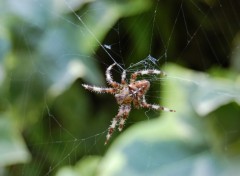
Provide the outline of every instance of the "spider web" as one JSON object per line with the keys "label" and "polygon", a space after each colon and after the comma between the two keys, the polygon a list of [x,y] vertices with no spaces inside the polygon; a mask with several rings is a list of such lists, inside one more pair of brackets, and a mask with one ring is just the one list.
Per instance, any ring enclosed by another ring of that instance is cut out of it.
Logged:
{"label": "spider web", "polygon": [[[22,156],[20,161],[0,166],[0,175],[52,175],[69,173],[69,169],[63,170],[67,166],[73,166],[82,159],[93,155],[104,156],[110,146],[104,146],[104,142],[111,120],[117,112],[118,107],[113,97],[106,95],[96,95],[83,90],[80,84],[84,82],[105,87],[104,73],[107,67],[114,62],[118,65],[113,71],[114,80],[119,80],[123,70],[127,71],[128,79],[131,74],[139,70],[155,69],[164,70],[170,66],[171,62],[193,69],[207,72],[211,67],[230,68],[230,57],[236,58],[239,50],[237,32],[239,32],[240,21],[238,13],[239,3],[231,1],[176,1],[167,2],[160,0],[152,2],[153,6],[137,13],[133,12],[127,15],[123,14],[110,23],[108,16],[106,21],[99,21],[95,19],[98,14],[100,20],[106,20],[101,16],[107,9],[116,7],[111,3],[121,6],[118,1],[63,1],[59,2],[51,1],[26,0],[21,4],[13,0],[4,2],[0,5],[6,5],[13,17],[20,24],[11,28],[12,32],[16,32],[13,49],[15,53],[22,60],[11,57],[3,61],[7,66],[2,65],[1,81],[12,95],[4,95],[1,104],[12,104],[8,114],[13,117],[19,135],[20,130],[20,146],[30,153]],[[226,151],[232,151],[231,141],[238,139],[240,129],[211,113],[215,107],[208,111],[204,106],[212,103],[224,105],[225,110],[232,107],[238,108],[233,99],[239,100],[239,96],[235,93],[238,89],[231,89],[231,81],[228,81],[229,87],[217,91],[220,98],[206,94],[199,98],[206,104],[199,103],[196,94],[190,105],[202,116],[208,114],[213,120],[208,123],[216,127],[216,133],[223,134],[222,139],[216,137],[215,139],[221,141]],[[185,75],[178,75],[177,73],[167,72],[168,77],[160,77],[156,75],[147,75],[141,78],[151,81],[151,88],[146,97],[148,102],[158,104],[163,102],[165,106],[181,112],[177,103],[181,99],[177,96],[178,88],[166,90],[169,84],[176,83],[195,87],[200,87],[204,84]],[[142,109],[138,110],[132,109],[122,133],[116,132],[110,140],[114,142],[127,128],[143,122],[149,122],[159,116],[159,112]],[[151,172],[159,164],[149,149],[154,149],[154,145],[146,143],[144,144],[149,147],[143,167],[149,175],[155,175]],[[133,32],[135,28],[141,28],[143,32],[137,30],[140,35],[136,37]],[[94,26],[93,22],[98,22],[106,28]],[[168,12],[163,9],[170,6],[174,6]],[[105,30],[105,34],[99,34],[97,30]],[[219,82],[207,86],[219,86]],[[33,37],[35,32],[42,37]],[[206,75],[198,79],[205,79],[210,75]],[[74,38],[77,32],[81,38]],[[5,28],[0,28],[0,32],[4,33]],[[167,98],[161,94],[171,94]],[[39,14],[47,15],[42,19]],[[23,53],[20,48],[28,51]],[[36,49],[41,53],[36,55]],[[5,45],[0,51],[4,52]],[[151,32],[144,34],[144,30]],[[236,66],[239,62],[235,58]],[[232,102],[230,106],[225,102]],[[47,31],[44,27],[52,29]],[[135,40],[137,44],[131,44]],[[232,122],[235,116],[231,116]],[[191,153],[190,158],[195,155]],[[23,162],[23,165],[16,165]],[[217,19],[222,16],[222,20]],[[20,22],[16,18],[21,18]],[[4,111],[7,107],[3,107]]]}

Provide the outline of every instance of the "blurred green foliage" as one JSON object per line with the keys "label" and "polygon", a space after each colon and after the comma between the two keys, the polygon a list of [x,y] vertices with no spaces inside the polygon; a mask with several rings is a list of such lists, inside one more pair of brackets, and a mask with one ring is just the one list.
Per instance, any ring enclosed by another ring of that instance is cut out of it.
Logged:
{"label": "blurred green foliage", "polygon": [[[219,6],[218,1],[146,1],[142,0],[122,1],[101,0],[97,1],[77,1],[1,0],[0,5],[0,96],[0,175],[55,175],[59,176],[86,175],[220,175],[236,175],[240,172],[238,167],[240,152],[240,107],[240,78],[237,73],[240,69],[239,59],[240,47],[238,13],[239,2],[224,0]],[[138,62],[150,54],[156,57],[165,56],[159,61],[166,65],[163,69],[168,73],[168,79],[164,80],[161,90],[155,91],[162,94],[154,96],[160,97],[164,106],[176,109],[176,113],[161,113],[161,118],[150,119],[146,120],[146,113],[143,109],[131,113],[130,117],[135,125],[126,124],[126,130],[113,136],[111,142],[107,147],[103,145],[107,129],[112,118],[117,111],[117,105],[111,96],[97,96],[88,92],[81,87],[82,82],[104,86],[104,72],[107,66],[114,61],[105,50],[110,53],[113,58],[121,64],[129,65]],[[99,44],[113,44],[112,50],[103,49]],[[121,46],[114,48],[115,42]],[[167,62],[172,60],[176,65]],[[119,55],[113,51],[121,51]],[[192,71],[196,69],[204,72]]]}

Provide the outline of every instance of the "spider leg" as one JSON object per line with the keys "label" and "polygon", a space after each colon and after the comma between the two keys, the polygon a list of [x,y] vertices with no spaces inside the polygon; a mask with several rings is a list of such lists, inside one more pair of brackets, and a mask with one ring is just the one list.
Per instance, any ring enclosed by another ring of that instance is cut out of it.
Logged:
{"label": "spider leg", "polygon": [[142,102],[145,103],[146,103],[146,99],[144,94],[142,97]]}
{"label": "spider leg", "polygon": [[131,105],[129,104],[128,104],[124,106],[124,110],[122,118],[120,120],[118,130],[121,131],[122,131],[124,125],[126,120],[129,115],[129,113],[131,109]]}
{"label": "spider leg", "polygon": [[133,102],[134,107],[138,109],[141,107],[141,103],[143,102],[146,103],[145,95],[143,91],[142,93],[142,88],[139,88],[135,90],[133,89],[131,93],[132,93],[133,97],[134,97]]}
{"label": "spider leg", "polygon": [[105,145],[107,144],[113,133],[115,128],[116,128],[116,126],[121,117],[123,116],[125,107],[124,105],[121,105],[119,108],[118,114],[114,117],[116,118],[113,118],[112,123],[109,128],[108,131],[108,133],[106,137]]}
{"label": "spider leg", "polygon": [[[121,119],[119,127],[119,129],[121,125],[121,130],[125,121],[125,119],[123,123],[122,121],[122,117],[126,119],[129,113],[130,109],[130,105],[121,105],[119,109],[118,114],[117,113],[116,117],[113,118],[112,123],[108,129],[108,133],[106,137],[105,145],[107,144],[113,133],[115,128],[116,128],[116,126],[120,119]],[[120,129],[119,131],[121,131]]]}
{"label": "spider leg", "polygon": [[166,76],[166,73],[162,71],[154,69],[149,69],[147,70],[142,70],[134,72],[131,76],[130,83],[133,83],[137,78],[137,76],[142,75],[154,74],[159,75]]}
{"label": "spider leg", "polygon": [[84,84],[81,85],[84,87],[84,88],[93,92],[100,93],[108,93],[113,94],[117,91],[113,88],[104,88],[93,86],[88,85]]}
{"label": "spider leg", "polygon": [[134,107],[137,109],[139,109],[140,106],[139,101],[138,99],[134,99],[133,102]]}
{"label": "spider leg", "polygon": [[126,70],[124,70],[121,77],[121,84],[126,84]]}
{"label": "spider leg", "polygon": [[113,80],[111,74],[111,72],[110,72],[114,65],[115,67],[116,63],[115,63],[111,65],[107,68],[106,73],[106,80],[108,83],[110,85],[115,88],[121,87],[120,86],[120,84],[114,81]]}
{"label": "spider leg", "polygon": [[[135,94],[135,98],[133,100],[133,104],[135,108],[139,109],[141,106],[142,101],[140,97],[136,95]],[[145,96],[144,95],[142,96],[143,100],[144,100],[145,100]],[[146,101],[144,101],[144,102],[145,102]]]}
{"label": "spider leg", "polygon": [[159,105],[149,104],[145,102],[147,101],[143,100],[142,104],[141,102],[141,107],[146,108],[152,109],[155,110],[160,110],[170,112],[175,112],[177,111],[161,106]]}

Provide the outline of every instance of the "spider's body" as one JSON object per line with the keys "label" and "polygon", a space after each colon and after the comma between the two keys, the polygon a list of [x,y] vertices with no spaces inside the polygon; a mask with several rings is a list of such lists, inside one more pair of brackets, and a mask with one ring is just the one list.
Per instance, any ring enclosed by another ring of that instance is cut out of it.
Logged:
{"label": "spider's body", "polygon": [[114,94],[117,102],[120,105],[118,113],[113,119],[112,123],[109,128],[105,143],[106,144],[107,144],[114,130],[117,125],[120,132],[122,130],[125,122],[130,112],[132,103],[135,108],[147,108],[156,110],[160,110],[172,112],[176,112],[175,111],[158,105],[149,104],[146,102],[145,95],[147,92],[150,86],[150,82],[147,80],[136,80],[138,75],[144,75],[155,74],[165,76],[167,75],[163,72],[159,70],[153,70],[155,69],[137,71],[132,74],[130,79],[130,83],[128,84],[126,80],[126,71],[123,71],[121,78],[121,84],[114,81],[113,80],[110,72],[115,63],[114,63],[107,68],[106,73],[106,79],[109,85],[113,87],[109,88],[102,88],[94,86],[91,86],[83,84],[83,88],[84,87],[89,90],[92,91],[99,93],[107,93]]}

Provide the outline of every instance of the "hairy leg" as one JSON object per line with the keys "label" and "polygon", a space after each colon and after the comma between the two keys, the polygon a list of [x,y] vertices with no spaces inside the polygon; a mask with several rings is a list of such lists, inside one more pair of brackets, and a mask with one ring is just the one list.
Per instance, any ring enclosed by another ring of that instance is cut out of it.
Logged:
{"label": "hairy leg", "polygon": [[104,88],[93,86],[88,85],[84,84],[81,85],[84,87],[84,88],[93,92],[100,93],[107,93],[114,94],[116,92],[114,88]]}

